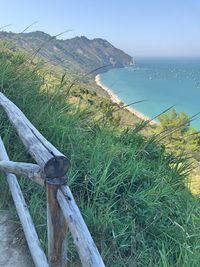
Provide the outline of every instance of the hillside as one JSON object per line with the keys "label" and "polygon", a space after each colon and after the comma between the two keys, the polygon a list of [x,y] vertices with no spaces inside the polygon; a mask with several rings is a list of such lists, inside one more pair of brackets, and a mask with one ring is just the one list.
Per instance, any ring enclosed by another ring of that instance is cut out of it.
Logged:
{"label": "hillside", "polygon": [[123,67],[127,65],[133,64],[133,60],[131,56],[128,55],[121,50],[115,47],[107,41],[99,38],[97,38],[90,40],[84,36],[72,38],[73,39],[60,40],[43,32],[39,31],[28,33],[19,33],[19,34],[8,32],[0,31],[0,40],[7,40],[15,42],[19,46],[23,48],[33,54],[36,53],[44,58],[44,59],[58,64],[67,70],[72,71],[76,73],[86,71],[90,71],[100,67],[110,65],[109,67]]}
{"label": "hillside", "polygon": [[[70,91],[63,77],[57,78],[57,74],[51,78],[34,63],[27,61],[28,57],[1,44],[0,49],[0,69],[1,91],[11,99],[27,116],[45,137],[69,157],[71,164],[69,175],[69,183],[86,222],[103,257],[107,266],[114,267],[198,267],[200,260],[200,235],[199,222],[200,205],[199,200],[191,194],[185,184],[190,166],[185,161],[166,152],[164,147],[160,146],[156,138],[148,138],[141,135],[139,127],[122,127],[110,112],[111,102],[87,91],[87,83],[84,89],[75,84],[75,91]],[[38,231],[43,247],[47,247],[46,232],[46,201],[44,192],[21,176],[19,180]],[[30,158],[12,128],[1,109],[0,116],[0,132],[10,156],[11,160],[30,162]],[[10,207],[11,203],[4,177],[0,175],[0,207]],[[69,246],[70,250],[68,256],[69,266],[76,266],[77,257],[72,243],[69,239]],[[70,101],[76,97],[77,102]]]}

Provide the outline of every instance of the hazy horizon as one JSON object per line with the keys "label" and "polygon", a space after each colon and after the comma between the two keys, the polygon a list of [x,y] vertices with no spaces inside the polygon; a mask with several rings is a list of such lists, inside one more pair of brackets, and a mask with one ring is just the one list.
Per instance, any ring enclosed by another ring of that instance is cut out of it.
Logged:
{"label": "hazy horizon", "polygon": [[97,38],[102,38],[107,40],[117,47],[134,57],[200,57],[200,37],[199,33],[200,23],[200,2],[196,0],[186,1],[177,0],[176,2],[171,0],[167,1],[151,0],[153,1],[141,0],[140,2],[133,0],[126,0],[122,2],[117,2],[113,0],[108,1],[104,0],[93,2],[86,0],[82,0],[66,1],[62,0],[56,1],[50,0],[38,1],[29,1],[21,0],[17,1],[11,0],[1,3],[1,9],[0,28],[8,24],[13,24],[1,30],[16,32],[21,32],[29,25],[35,21],[39,21],[26,31],[28,32],[39,30],[55,36],[59,33],[69,29],[73,30],[59,37],[59,39],[68,39],[77,36],[83,35],[90,39]]}

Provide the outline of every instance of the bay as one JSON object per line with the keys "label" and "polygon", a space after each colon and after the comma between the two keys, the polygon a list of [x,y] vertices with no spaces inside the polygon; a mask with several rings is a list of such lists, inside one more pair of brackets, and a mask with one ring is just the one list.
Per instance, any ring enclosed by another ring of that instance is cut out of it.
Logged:
{"label": "bay", "polygon": [[[136,65],[128,67],[112,69],[100,75],[101,82],[120,98],[123,102],[128,104],[136,101],[145,100],[145,102],[132,106],[146,116],[152,118],[159,114],[174,104],[177,112],[186,112],[190,117],[200,112],[200,58],[141,58],[137,60]],[[190,123],[191,125],[200,131],[200,117]]]}

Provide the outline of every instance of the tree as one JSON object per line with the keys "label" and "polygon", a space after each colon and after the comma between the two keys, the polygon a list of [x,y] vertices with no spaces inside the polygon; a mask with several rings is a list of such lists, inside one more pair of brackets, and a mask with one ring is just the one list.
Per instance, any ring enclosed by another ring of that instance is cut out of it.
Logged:
{"label": "tree", "polygon": [[198,157],[199,147],[200,136],[198,132],[193,128],[190,125],[190,120],[188,116],[185,112],[177,113],[176,109],[172,109],[169,113],[161,115],[159,118],[159,125],[156,127],[155,132],[158,136],[158,137],[165,146],[166,149],[171,152],[178,156],[190,156],[195,158]]}

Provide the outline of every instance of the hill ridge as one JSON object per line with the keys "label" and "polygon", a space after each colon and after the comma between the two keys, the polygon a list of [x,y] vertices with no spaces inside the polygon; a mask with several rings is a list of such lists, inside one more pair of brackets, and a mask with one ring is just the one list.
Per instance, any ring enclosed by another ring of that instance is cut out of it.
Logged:
{"label": "hill ridge", "polygon": [[133,64],[133,58],[129,55],[124,52],[120,49],[115,47],[111,43],[106,40],[99,38],[89,39],[84,36],[76,36],[70,39],[57,39],[56,36],[52,36],[44,32],[40,31],[31,32],[27,33],[14,33],[10,32],[0,31],[0,39],[12,41],[17,45],[28,51],[32,51],[36,50],[41,47],[39,53],[42,57],[58,64],[62,62],[63,67],[64,67],[75,72],[92,71],[90,70],[109,65],[109,68],[118,67],[122,67]]}

